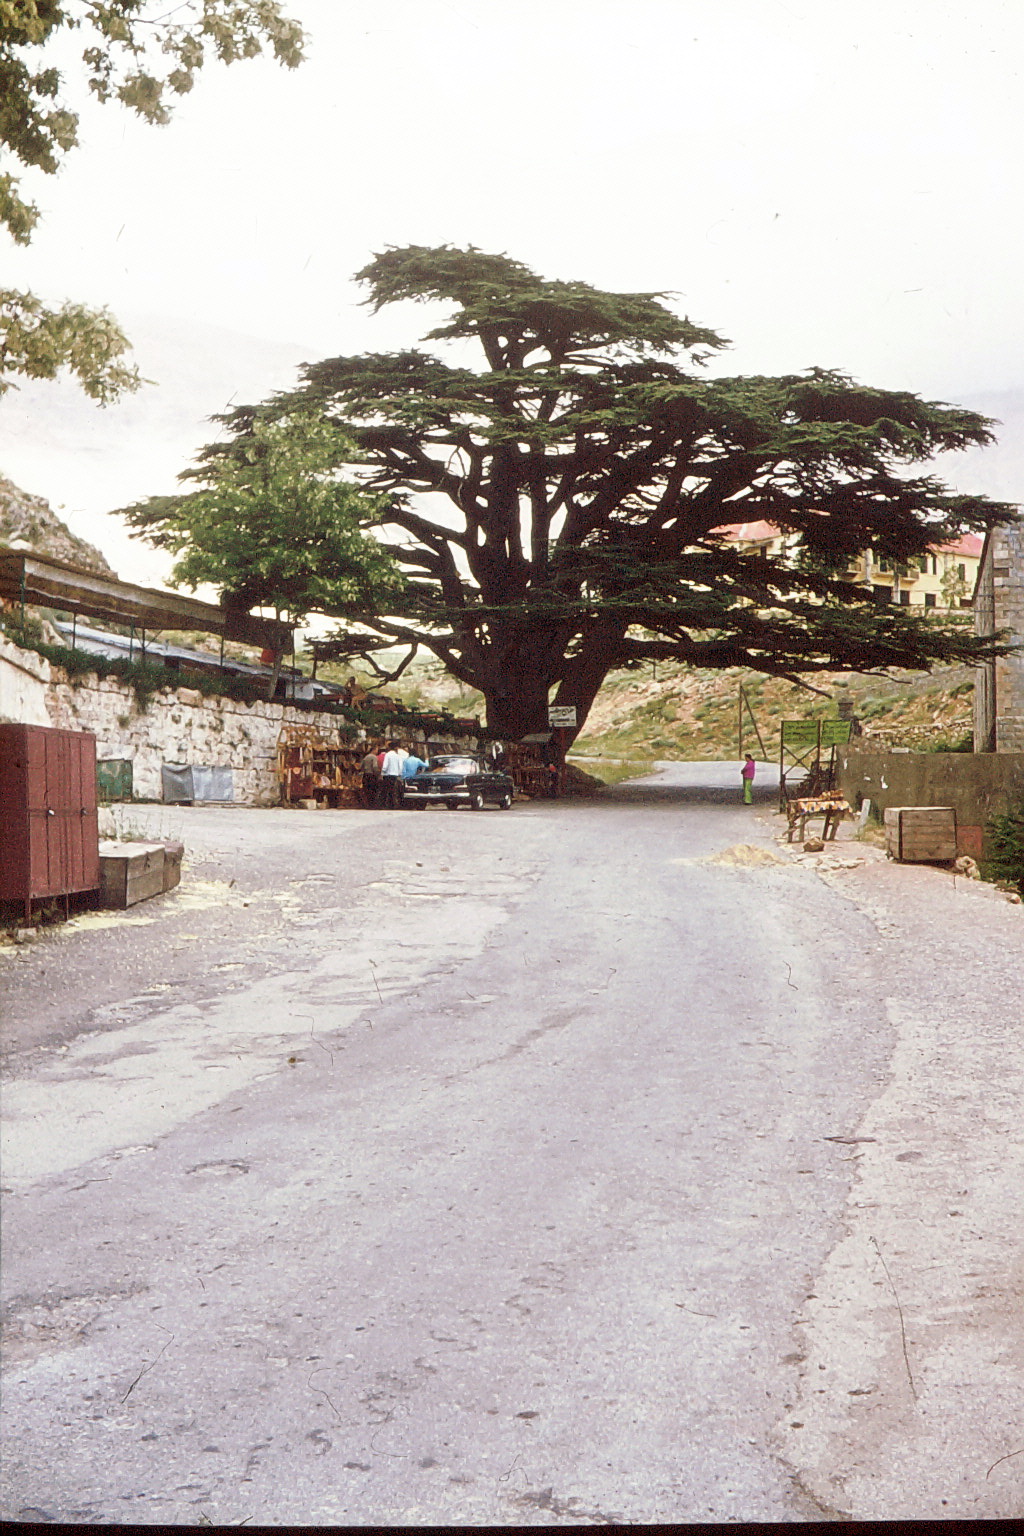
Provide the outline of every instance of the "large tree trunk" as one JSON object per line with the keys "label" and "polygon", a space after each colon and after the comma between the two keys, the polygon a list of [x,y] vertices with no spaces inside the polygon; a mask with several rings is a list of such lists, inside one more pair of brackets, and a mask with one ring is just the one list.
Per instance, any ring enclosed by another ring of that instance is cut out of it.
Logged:
{"label": "large tree trunk", "polygon": [[554,701],[555,705],[574,705],[577,711],[575,728],[565,733],[562,739],[565,751],[569,748],[583,727],[596,697],[614,661],[617,649],[625,633],[627,626],[609,621],[594,627],[585,638],[580,655],[568,663]]}
{"label": "large tree trunk", "polygon": [[566,664],[562,656],[552,657],[551,635],[540,634],[526,635],[507,642],[492,662],[489,679],[479,684],[487,702],[487,726],[507,740],[519,740],[525,735],[548,730],[548,706],[552,685],[559,682],[554,704],[576,706],[577,726],[559,733],[560,746],[567,748],[579,733],[612,663],[626,626],[612,622],[598,626],[587,638],[581,655]]}
{"label": "large tree trunk", "polygon": [[486,649],[483,673],[478,684],[486,699],[488,727],[508,740],[520,740],[523,736],[548,729],[547,710],[551,689],[561,674],[564,634],[549,625],[509,622],[493,629]]}
{"label": "large tree trunk", "polygon": [[520,668],[510,669],[500,675],[493,686],[484,689],[486,704],[486,718],[488,727],[504,739],[512,741],[520,740],[523,736],[548,729],[547,712],[550,682],[547,677],[528,673]]}

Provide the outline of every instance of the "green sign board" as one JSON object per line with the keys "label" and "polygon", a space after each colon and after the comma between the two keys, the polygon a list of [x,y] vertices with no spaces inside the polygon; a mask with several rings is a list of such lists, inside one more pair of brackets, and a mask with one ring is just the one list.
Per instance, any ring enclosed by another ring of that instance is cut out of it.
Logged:
{"label": "green sign board", "polygon": [[819,739],[819,721],[815,719],[782,721],[782,743],[784,747],[804,747],[817,746]]}
{"label": "green sign board", "polygon": [[821,724],[821,744],[822,748],[849,743],[851,736],[852,724],[851,720],[831,719],[822,719]]}

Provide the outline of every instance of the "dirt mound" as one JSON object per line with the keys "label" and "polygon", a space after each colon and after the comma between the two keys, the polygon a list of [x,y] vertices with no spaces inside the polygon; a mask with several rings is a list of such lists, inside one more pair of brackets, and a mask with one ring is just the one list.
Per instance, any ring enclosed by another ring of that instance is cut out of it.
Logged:
{"label": "dirt mound", "polygon": [[785,861],[776,853],[768,848],[747,844],[736,844],[709,857],[705,862],[735,867],[752,867],[778,865]]}
{"label": "dirt mound", "polygon": [[571,796],[592,795],[597,793],[605,786],[602,780],[570,763],[566,763],[564,781],[564,795]]}

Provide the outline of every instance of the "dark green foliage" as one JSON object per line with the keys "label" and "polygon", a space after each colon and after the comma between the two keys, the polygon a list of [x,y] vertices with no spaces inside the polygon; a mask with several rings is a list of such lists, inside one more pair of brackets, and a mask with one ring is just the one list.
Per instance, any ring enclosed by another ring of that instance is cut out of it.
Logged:
{"label": "dark green foliage", "polygon": [[73,686],[80,686],[87,676],[120,678],[130,686],[140,710],[144,712],[150,699],[162,690],[188,686],[207,696],[223,696],[247,703],[265,700],[265,687],[259,682],[229,675],[215,676],[201,672],[175,672],[157,662],[130,660],[124,657],[108,658],[73,648],[45,643],[35,638],[28,625],[23,628],[7,625],[7,633],[23,648],[33,650],[64,670]]}
{"label": "dark green foliage", "polygon": [[982,871],[986,879],[998,880],[1012,885],[1024,896],[1024,798],[1020,798],[1005,814],[992,817],[986,827],[986,846],[987,856],[982,865]]}
{"label": "dark green foliage", "polygon": [[104,658],[77,649],[41,643],[36,643],[28,646],[65,671],[72,686],[80,686],[86,676],[118,677],[130,686],[140,712],[145,712],[150,699],[163,688],[175,685],[168,681],[168,670],[158,663],[130,661],[126,658]]}
{"label": "dark green foliage", "polygon": [[8,610],[0,609],[0,631],[8,635],[14,643],[28,649],[35,649],[43,640],[44,631],[42,621],[31,612],[22,613],[17,610]]}
{"label": "dark green foliage", "polygon": [[[207,448],[202,461],[210,470],[241,450],[267,416],[314,412],[352,438],[370,491],[380,494],[385,545],[408,579],[388,610],[347,604],[343,652],[395,643],[429,648],[456,678],[486,695],[489,724],[513,737],[544,726],[548,701],[575,705],[581,724],[608,670],[664,660],[714,667],[740,666],[792,679],[826,669],[920,668],[992,654],[994,643],[900,607],[881,609],[844,573],[847,559],[868,546],[896,562],[1013,517],[1010,506],[952,492],[921,469],[938,452],[992,442],[992,422],[971,412],[905,393],[870,389],[831,369],[777,377],[706,377],[699,366],[726,343],[714,333],[674,314],[660,294],[601,293],[585,284],[544,281],[518,261],[477,251],[416,246],[378,254],[360,273],[373,308],[409,299],[447,304],[451,315],[426,338],[456,346],[450,362],[423,351],[333,358],[305,367],[299,389],[221,417],[232,438]],[[798,536],[805,552],[800,567],[740,551],[722,538],[722,525],[761,519]]]}
{"label": "dark green foliage", "polygon": [[356,275],[371,287],[373,312],[397,300],[452,301],[459,307],[451,322],[426,333],[426,340],[469,338],[481,341],[492,369],[518,369],[538,349],[556,364],[590,349],[617,345],[641,355],[677,348],[717,348],[725,344],[715,333],[677,318],[659,302],[666,294],[614,294],[598,291],[584,283],[544,282],[520,262],[474,249],[408,247],[378,256]]}
{"label": "dark green foliage", "polygon": [[381,516],[380,498],[367,495],[337,472],[338,461],[354,455],[352,445],[333,427],[306,414],[275,421],[257,417],[244,441],[179,477],[201,487],[179,495],[155,497],[121,510],[127,521],[144,532],[149,541],[176,554],[172,581],[195,589],[202,582],[221,587],[226,603],[247,611],[255,606],[272,607],[300,619],[310,612],[343,613],[347,606],[382,606],[397,598],[402,582],[389,555],[365,529]]}
{"label": "dark green foliage", "polygon": [[973,730],[968,730],[955,736],[942,736],[931,738],[923,750],[935,753],[962,753],[971,754],[974,750],[974,739]]}

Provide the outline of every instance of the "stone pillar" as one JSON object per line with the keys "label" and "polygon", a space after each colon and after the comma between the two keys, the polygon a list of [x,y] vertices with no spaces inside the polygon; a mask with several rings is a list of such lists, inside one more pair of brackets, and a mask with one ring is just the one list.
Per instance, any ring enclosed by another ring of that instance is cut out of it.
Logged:
{"label": "stone pillar", "polygon": [[[1015,644],[1024,645],[1024,520],[992,530],[987,537],[981,563],[975,597],[975,625],[977,634],[987,635],[1006,630]],[[1024,652],[1000,658],[978,669],[975,688],[975,751],[1024,752]]]}

